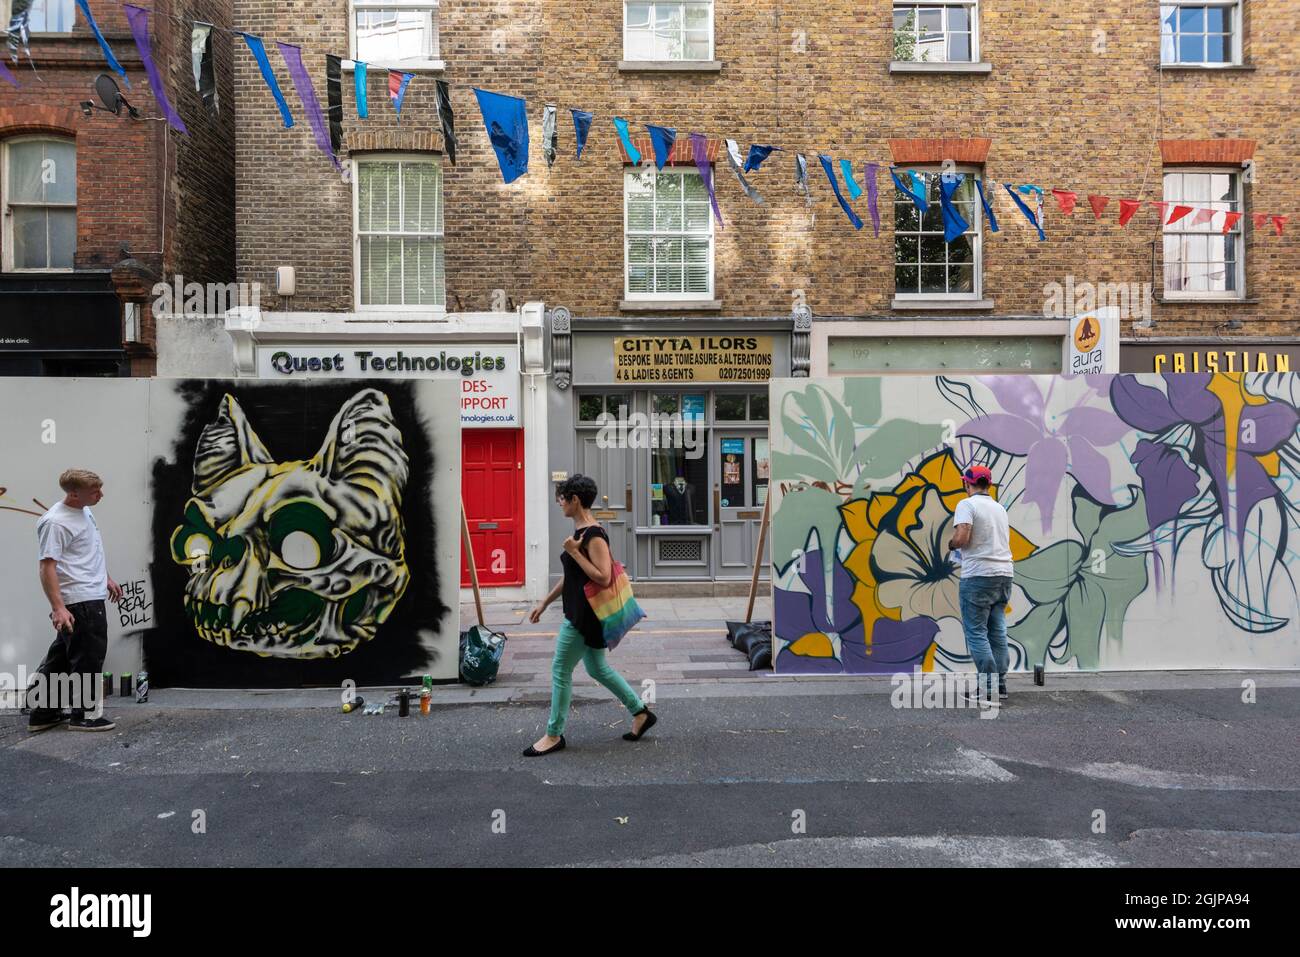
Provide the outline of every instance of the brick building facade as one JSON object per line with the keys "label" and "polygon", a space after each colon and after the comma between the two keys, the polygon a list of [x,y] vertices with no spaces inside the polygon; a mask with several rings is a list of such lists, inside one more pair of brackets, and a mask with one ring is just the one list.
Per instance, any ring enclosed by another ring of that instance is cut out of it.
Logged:
{"label": "brick building facade", "polygon": [[[227,25],[230,21],[230,0],[139,0],[149,10],[153,56],[168,85],[167,95],[190,129],[188,138],[168,128],[156,105],[121,4],[91,2],[91,12],[130,80],[129,88],[110,69],[82,14],[70,0],[30,0],[32,65],[25,58],[11,67],[19,87],[0,81],[0,144],[6,151],[2,272],[0,284],[0,375],[153,375],[158,360],[152,288],[156,282],[228,283],[234,277],[234,96],[231,68],[232,37],[214,30],[214,53],[220,110],[215,116],[206,110],[194,88],[190,52],[191,20]],[[32,201],[16,184],[33,146],[43,140],[56,182],[61,162],[75,156],[75,192],[59,193],[75,210],[75,245],[60,240],[38,264],[15,239],[15,209]],[[93,85],[99,74],[111,75],[141,119],[80,107],[85,100],[100,104]],[[16,0],[0,0],[0,28],[7,24]],[[29,144],[25,156],[11,155],[23,143]]]}
{"label": "brick building facade", "polygon": [[[350,74],[345,74],[344,152],[440,148],[432,78],[450,81],[461,143],[457,167],[444,167],[446,288],[450,309],[487,308],[493,290],[568,306],[575,315],[619,315],[623,292],[623,159],[609,117],[695,130],[804,151],[815,201],[811,214],[794,189],[791,159],[778,153],[752,180],[767,202],[760,207],[745,199],[721,162],[715,172],[725,225],[715,236],[716,284],[707,315],[787,315],[797,288],[818,316],[907,315],[916,310],[895,310],[889,179],[881,175],[882,236],[852,230],[834,203],[815,155],[915,165],[942,161],[950,141],[985,141],[980,169],[987,178],[1075,189],[1082,209],[1067,219],[1048,201],[1045,244],[1021,226],[1005,195],[998,202],[1002,232],[984,236],[981,316],[1039,315],[1050,282],[1149,282],[1159,277],[1158,225],[1148,206],[1123,230],[1116,225],[1114,200],[1103,221],[1094,223],[1085,195],[1161,200],[1162,174],[1180,162],[1242,170],[1241,157],[1254,160],[1253,181],[1241,183],[1245,210],[1284,213],[1295,203],[1283,172],[1300,135],[1287,102],[1297,54],[1283,32],[1252,24],[1252,3],[1245,2],[1240,66],[1199,69],[1161,63],[1160,7],[1152,2],[1109,14],[1060,3],[1035,13],[980,8],[979,55],[988,72],[891,69],[891,4],[850,2],[712,3],[714,57],[687,69],[651,69],[624,60],[623,2],[567,5],[532,2],[444,2],[437,16],[442,71],[416,74],[398,123],[387,100],[384,73],[371,69],[369,120],[355,117]],[[295,309],[341,311],[354,309],[352,192],[316,150],[306,124],[284,131],[254,63],[237,57],[239,277],[266,281],[273,264],[297,265]],[[1154,303],[1154,333],[1186,335],[1208,332],[1232,318],[1257,335],[1287,334],[1300,291],[1294,271],[1295,229],[1280,238],[1245,222],[1245,297],[1225,303]],[[299,41],[323,99],[324,52],[348,53],[348,4],[238,0],[235,19],[247,30]],[[528,98],[534,130],[531,173],[513,186],[503,186],[475,105],[473,85]],[[560,106],[560,158],[548,173],[537,145],[542,103]],[[591,110],[596,116],[588,151],[574,163],[568,106]],[[1240,140],[1231,155],[1187,141]],[[1288,0],[1279,9],[1294,21],[1298,5]]]}
{"label": "brick building facade", "polygon": [[[1293,224],[1280,238],[1249,213],[1286,214],[1296,204],[1285,175],[1287,160],[1300,146],[1300,125],[1289,107],[1297,54],[1284,28],[1300,16],[1300,0],[1177,8],[1152,1],[1110,10],[1056,2],[1031,9],[959,2],[933,8],[848,0],[554,3],[541,0],[235,0],[234,19],[241,29],[301,45],[323,106],[326,53],[378,61],[384,42],[367,11],[388,9],[392,26],[408,22],[418,48],[412,61],[370,63],[367,119],[358,119],[352,72],[344,66],[341,176],[316,147],[282,63],[272,58],[299,123],[286,130],[251,56],[236,57],[238,280],[274,289],[278,266],[294,272],[292,296],[264,293],[257,314],[228,320],[246,375],[257,372],[258,344],[473,340],[475,315],[503,316],[525,301],[548,306],[551,477],[570,470],[588,471],[610,490],[602,516],[635,578],[749,575],[760,502],[758,445],[744,444],[747,491],[729,505],[712,463],[699,479],[690,534],[656,545],[667,517],[658,496],[680,468],[629,455],[625,463],[591,452],[582,429],[589,403],[657,408],[655,391],[623,385],[614,366],[613,337],[625,333],[770,336],[772,376],[835,371],[834,329],[845,342],[872,341],[864,371],[959,371],[967,356],[980,355],[981,369],[1058,370],[1076,300],[1050,315],[1053,297],[1084,288],[1133,290],[1125,301],[1124,340],[1292,336],[1300,302]],[[945,159],[989,186],[1001,231],[989,233],[977,202],[967,207],[979,236],[965,241],[969,258],[935,270],[933,235],[911,240],[887,164],[939,173]],[[527,98],[532,145],[528,175],[505,185],[481,120],[473,87]],[[856,232],[836,204],[818,154],[853,163],[878,162],[881,230],[873,233],[865,197],[853,202],[866,227]],[[1200,224],[1203,236],[1166,235],[1150,203],[1194,196],[1243,214],[1230,248]],[[739,444],[759,441],[767,408],[738,386],[715,382],[700,390],[710,428],[744,407],[730,450]],[[1045,200],[1045,242],[1030,228],[999,184],[1034,183],[1078,192],[1078,208],[1069,217]],[[743,195],[721,152],[723,140],[784,146],[749,178],[765,200],[760,206]],[[691,131],[707,136],[723,226],[711,225],[686,147]],[[666,174],[643,175],[653,158],[646,123],[679,132],[677,160]],[[446,79],[456,116],[456,164],[445,153],[435,98],[435,79]],[[437,213],[404,230],[391,197],[436,192]],[[558,158],[549,170],[542,153],[542,106],[558,106]],[[384,66],[414,73],[399,119],[391,106]],[[588,147],[576,161],[571,108],[594,114]],[[629,121],[643,170],[635,172],[610,120]],[[809,205],[795,188],[793,151],[808,159]],[[929,25],[900,48],[898,18],[917,15]],[[1144,204],[1126,228],[1116,224],[1120,197]],[[633,221],[647,209],[680,203],[644,231]],[[1097,222],[1086,197],[1112,197]],[[729,543],[720,531],[732,519],[745,533]],[[424,28],[396,10],[428,13]],[[560,540],[564,525],[551,519],[550,538]],[[915,274],[897,260],[915,255]]]}

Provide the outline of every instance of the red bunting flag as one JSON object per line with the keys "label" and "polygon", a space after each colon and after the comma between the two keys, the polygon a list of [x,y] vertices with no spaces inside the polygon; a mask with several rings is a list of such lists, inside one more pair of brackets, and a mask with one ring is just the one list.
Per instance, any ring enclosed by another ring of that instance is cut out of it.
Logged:
{"label": "red bunting flag", "polygon": [[1255,229],[1262,229],[1268,217],[1266,213],[1251,213]]}
{"label": "red bunting flag", "polygon": [[1283,235],[1283,226],[1290,216],[1274,215],[1272,218],[1276,233],[1279,237]]}
{"label": "red bunting flag", "polygon": [[1119,201],[1120,206],[1119,225],[1124,227],[1141,206],[1141,201],[1121,199]]}
{"label": "red bunting flag", "polygon": [[1158,209],[1161,223],[1165,223],[1164,222],[1168,213],[1168,207],[1171,205],[1170,201],[1151,201],[1150,204]]}
{"label": "red bunting flag", "polygon": [[1105,196],[1089,195],[1088,200],[1094,213],[1095,219],[1100,219],[1111,198]]}
{"label": "red bunting flag", "polygon": [[1229,233],[1235,225],[1242,217],[1243,214],[1238,212],[1225,212],[1225,220],[1222,231],[1225,234]]}
{"label": "red bunting flag", "polygon": [[1060,210],[1066,215],[1071,215],[1075,207],[1077,199],[1077,194],[1072,191],[1053,189],[1051,191],[1058,203]]}
{"label": "red bunting flag", "polygon": [[1211,222],[1216,214],[1216,210],[1205,208],[1196,209],[1196,214],[1191,221],[1190,225],[1197,225]]}
{"label": "red bunting flag", "polygon": [[1174,206],[1173,210],[1165,225],[1170,225],[1182,219],[1193,211],[1193,207],[1179,204]]}

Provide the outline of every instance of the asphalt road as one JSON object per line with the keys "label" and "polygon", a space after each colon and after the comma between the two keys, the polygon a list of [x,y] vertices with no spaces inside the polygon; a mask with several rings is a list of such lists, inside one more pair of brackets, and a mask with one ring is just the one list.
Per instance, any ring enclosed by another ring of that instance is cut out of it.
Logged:
{"label": "asphalt road", "polygon": [[1036,690],[1020,694],[991,721],[970,710],[898,710],[883,693],[673,699],[655,706],[662,721],[646,740],[632,745],[619,739],[629,723],[613,701],[576,704],[563,753],[535,760],[519,754],[540,733],[547,711],[536,703],[442,706],[429,717],[344,715],[323,709],[192,710],[121,703],[114,733],[80,734],[60,729],[29,736],[18,714],[0,715],[0,866],[36,866],[749,865],[868,865],[1297,866],[1300,860],[1300,687],[1260,688],[1254,704],[1229,689],[1095,692]]}

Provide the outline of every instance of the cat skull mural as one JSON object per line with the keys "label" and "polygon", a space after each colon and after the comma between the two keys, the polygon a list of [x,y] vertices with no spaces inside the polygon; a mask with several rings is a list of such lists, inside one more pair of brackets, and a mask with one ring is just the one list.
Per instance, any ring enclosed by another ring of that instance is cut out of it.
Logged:
{"label": "cat skull mural", "polygon": [[203,429],[195,451],[191,497],[185,505],[183,521],[170,538],[172,558],[189,569],[184,605],[201,639],[264,656],[299,658],[340,657],[373,638],[405,592],[409,581],[401,506],[410,466],[386,396],[372,388],[354,394],[337,413],[320,450],[308,461],[277,462],[255,434],[238,402],[229,394],[223,396],[218,416]]}

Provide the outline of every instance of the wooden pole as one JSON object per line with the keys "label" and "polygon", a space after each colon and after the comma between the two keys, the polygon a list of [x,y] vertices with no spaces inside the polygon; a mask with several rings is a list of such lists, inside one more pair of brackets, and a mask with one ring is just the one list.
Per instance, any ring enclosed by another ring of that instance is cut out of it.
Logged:
{"label": "wooden pole", "polygon": [[462,499],[460,507],[460,512],[463,544],[466,554],[478,619],[480,626],[486,627],[477,572],[466,513]]}
{"label": "wooden pole", "polygon": [[760,566],[762,559],[769,522],[770,508],[770,498],[765,500],[763,516],[760,527],[760,534],[753,564],[753,571],[745,620],[746,624],[751,621],[758,586]]}

